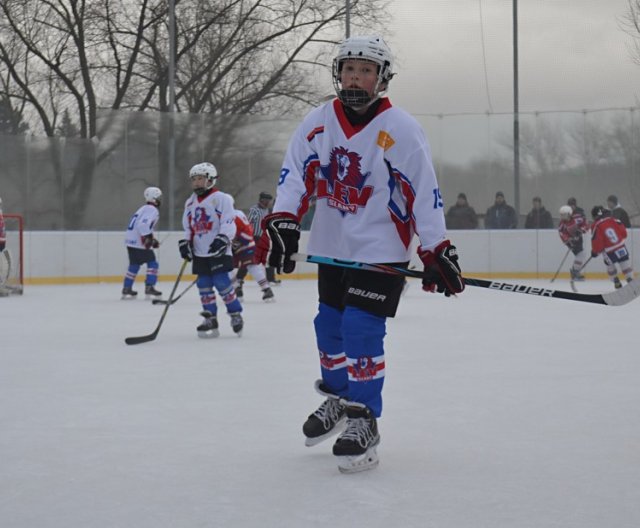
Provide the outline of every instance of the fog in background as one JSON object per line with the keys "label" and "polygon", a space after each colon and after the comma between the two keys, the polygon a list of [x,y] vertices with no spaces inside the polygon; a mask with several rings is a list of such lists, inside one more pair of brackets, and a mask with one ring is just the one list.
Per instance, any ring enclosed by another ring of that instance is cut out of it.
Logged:
{"label": "fog in background", "polygon": [[[562,0],[551,2],[519,2],[520,183],[519,187],[521,226],[534,196],[539,196],[554,216],[569,196],[576,196],[579,204],[588,209],[615,193],[632,217],[632,224],[640,226],[640,65],[633,62],[633,38],[622,27],[628,6],[625,0]],[[396,75],[388,92],[393,103],[406,109],[418,119],[427,132],[446,207],[453,204],[458,193],[463,191],[481,216],[493,202],[496,191],[503,191],[508,203],[514,204],[513,125],[512,0],[417,1],[395,0],[388,3],[387,38],[394,54]],[[90,140],[28,136],[1,137],[0,145],[1,190],[5,211],[24,215],[27,229],[121,229],[141,202],[144,188],[159,183],[168,132],[168,113],[122,112],[102,116],[112,124],[105,134]],[[171,218],[178,227],[184,199],[189,192],[188,168],[204,158],[214,162],[220,171],[219,187],[235,196],[238,208],[249,209],[261,191],[275,192],[279,170],[289,136],[301,119],[301,114],[284,112],[280,115],[247,117],[237,121],[232,147],[217,155],[205,151],[206,138],[220,136],[225,116],[183,113],[176,116],[175,209],[169,212],[166,200],[161,215],[161,227],[166,229]],[[88,163],[87,174],[94,180],[86,200],[64,192],[80,163]],[[322,82],[328,95],[332,93],[329,66]],[[55,152],[58,171],[52,169],[51,154]]]}

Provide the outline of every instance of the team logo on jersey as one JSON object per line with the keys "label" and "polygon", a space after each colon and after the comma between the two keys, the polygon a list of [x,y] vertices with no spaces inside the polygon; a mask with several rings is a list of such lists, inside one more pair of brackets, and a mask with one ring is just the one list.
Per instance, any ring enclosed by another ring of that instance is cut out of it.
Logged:
{"label": "team logo on jersey", "polygon": [[207,215],[206,210],[201,207],[196,207],[193,214],[191,221],[191,226],[193,231],[195,235],[201,235],[211,231],[213,223],[212,224],[211,216]]}
{"label": "team logo on jersey", "polygon": [[327,206],[338,209],[343,214],[349,213],[353,214],[357,213],[358,208],[366,205],[373,191],[373,186],[364,185],[371,172],[362,175],[361,168],[361,156],[342,147],[336,147],[331,151],[329,165],[320,167],[322,178],[318,180],[317,193],[317,199],[327,199]]}

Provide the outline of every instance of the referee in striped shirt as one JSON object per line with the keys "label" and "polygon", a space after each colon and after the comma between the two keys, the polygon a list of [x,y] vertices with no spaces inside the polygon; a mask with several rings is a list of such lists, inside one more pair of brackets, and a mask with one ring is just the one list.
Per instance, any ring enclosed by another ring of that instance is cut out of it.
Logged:
{"label": "referee in striped shirt", "polygon": [[[272,195],[264,191],[259,194],[258,202],[250,208],[248,215],[248,219],[252,226],[254,234],[254,239],[257,244],[262,234],[262,227],[261,225],[263,218],[271,212],[271,207],[273,199]],[[272,284],[279,284],[281,281],[275,277],[275,269],[272,267],[266,267],[267,280]],[[247,270],[238,270],[238,275],[241,280],[246,276]]]}

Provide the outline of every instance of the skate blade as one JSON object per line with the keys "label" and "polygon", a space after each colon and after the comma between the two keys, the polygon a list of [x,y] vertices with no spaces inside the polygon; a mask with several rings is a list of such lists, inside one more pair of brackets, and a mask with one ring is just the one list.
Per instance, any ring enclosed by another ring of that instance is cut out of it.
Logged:
{"label": "skate blade", "polygon": [[122,297],[121,295],[121,300],[135,300],[137,298],[136,296],[124,295]]}
{"label": "skate blade", "polygon": [[363,455],[349,456],[342,456],[338,457],[338,468],[341,473],[348,474],[356,473],[373,469],[378,466],[379,460],[376,449],[376,446],[369,448]]}
{"label": "skate blade", "polygon": [[263,302],[268,303],[272,303],[276,301],[275,297],[271,297],[273,298],[263,299]]}
{"label": "skate blade", "polygon": [[208,339],[215,338],[219,337],[220,334],[218,329],[213,330],[203,331],[198,331],[198,337],[204,339]]}
{"label": "skate blade", "polygon": [[309,437],[305,437],[305,447],[312,447],[328,439],[337,434],[341,434],[346,427],[346,416],[337,422],[333,429],[322,435],[313,438]]}

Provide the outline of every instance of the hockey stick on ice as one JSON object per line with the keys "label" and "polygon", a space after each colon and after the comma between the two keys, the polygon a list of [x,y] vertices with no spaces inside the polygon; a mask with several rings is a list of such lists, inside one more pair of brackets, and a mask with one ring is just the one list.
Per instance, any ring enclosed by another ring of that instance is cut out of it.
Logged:
{"label": "hockey stick on ice", "polygon": [[152,304],[156,305],[161,304],[161,305],[174,304],[190,289],[196,284],[197,280],[197,279],[190,284],[176,297],[170,301],[169,300],[157,299],[152,300]]}
{"label": "hockey stick on ice", "polygon": [[559,274],[568,256],[571,251],[571,248],[568,248],[566,253],[563,258],[558,269],[550,281],[552,283],[553,283]]}
{"label": "hockey stick on ice", "polygon": [[[486,288],[499,291],[555,298],[613,306],[620,306],[628,303],[640,296],[640,281],[634,280],[622,288],[614,291],[600,294],[588,294],[563,291],[525,285],[512,284],[483,279],[463,278],[467,286]],[[408,277],[423,278],[424,272],[393,265],[379,264],[370,264],[313,255],[293,254],[290,259],[297,261],[335,266],[347,268],[373,271],[391,274],[400,274]]]}
{"label": "hockey stick on ice", "polygon": [[184,259],[171,292],[168,300],[158,324],[154,331],[150,334],[143,336],[125,338],[125,344],[132,345],[148,342],[156,339],[169,307],[171,306],[175,293],[184,271],[189,260]]}

